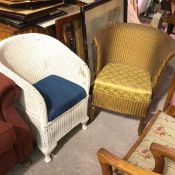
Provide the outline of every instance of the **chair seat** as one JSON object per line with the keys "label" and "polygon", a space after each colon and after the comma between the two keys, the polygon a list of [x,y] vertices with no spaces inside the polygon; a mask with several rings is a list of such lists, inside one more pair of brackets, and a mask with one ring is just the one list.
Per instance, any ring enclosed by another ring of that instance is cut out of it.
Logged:
{"label": "chair seat", "polygon": [[96,78],[93,93],[93,100],[92,102],[94,106],[96,106],[104,108],[110,110],[127,114],[132,115],[130,116],[144,117],[146,116],[148,107],[150,103],[152,94],[152,90],[151,79],[149,73],[140,69],[137,67],[122,64],[118,64],[110,63],[104,67]]}
{"label": "chair seat", "polygon": [[[128,162],[130,162],[140,167],[147,169],[153,170],[155,164],[153,156],[150,150],[150,146],[153,142],[161,144],[171,148],[175,148],[175,118],[172,117],[162,112],[162,114],[161,112],[151,128],[141,142],[137,147],[130,157],[129,156]],[[171,159],[166,159],[165,164],[164,173],[162,174],[170,175],[174,175],[175,173],[175,166],[174,161],[170,160]]]}
{"label": "chair seat", "polygon": [[109,63],[104,67],[95,81],[95,85],[94,90],[102,91],[103,93],[117,96],[131,99],[141,101],[146,101],[146,102],[150,101],[151,95],[152,94],[151,79],[149,73],[145,71],[143,71],[137,67],[132,67],[127,65],[121,64],[115,64]]}
{"label": "chair seat", "polygon": [[116,64],[108,63],[102,70],[95,81],[94,91],[95,90],[102,92],[100,93],[107,94],[122,97],[139,101],[149,102],[151,98],[152,91],[151,80],[149,73],[140,69],[137,68],[139,67],[132,67],[128,65],[118,64]]}
{"label": "chair seat", "polygon": [[74,83],[62,78],[55,75],[51,75],[47,77],[34,84],[34,87],[40,92],[44,99],[46,103],[48,116],[48,121],[51,121],[56,118],[63,113],[72,107],[80,101],[86,97],[86,91],[80,86]]}

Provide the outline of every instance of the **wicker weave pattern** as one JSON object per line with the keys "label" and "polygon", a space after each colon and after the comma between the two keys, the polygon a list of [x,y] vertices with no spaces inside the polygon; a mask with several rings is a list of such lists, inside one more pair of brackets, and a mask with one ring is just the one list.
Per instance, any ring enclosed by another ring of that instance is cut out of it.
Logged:
{"label": "wicker weave pattern", "polygon": [[[150,79],[151,91],[153,92],[157,84],[159,78],[164,68],[167,63],[175,54],[175,43],[173,39],[168,35],[154,28],[138,24],[116,24],[108,27],[98,32],[94,38],[96,47],[97,61],[96,71],[97,79],[98,81],[98,75],[100,76],[102,68],[109,63],[113,63],[123,65],[125,66],[138,68],[138,70],[142,70],[144,72],[148,72]],[[95,84],[93,94],[93,104],[100,107],[136,116],[145,117],[148,108],[151,101],[152,94],[150,94],[150,100],[147,100],[147,103],[134,98],[128,98],[122,97],[118,95],[113,95],[105,93],[100,90],[102,88],[97,88],[96,83]],[[137,90],[137,85],[133,84],[132,88]],[[114,84],[121,84],[113,79]],[[130,75],[126,70],[126,77]],[[126,84],[125,88],[128,88],[128,85]],[[104,79],[104,85],[106,82]]]}
{"label": "wicker weave pattern", "polygon": [[[57,141],[77,125],[80,123],[82,123],[84,127],[88,120],[87,113],[87,107],[89,90],[90,82],[90,75],[89,70],[86,64],[76,55],[65,46],[57,40],[51,37],[41,34],[34,34],[25,34],[14,36],[5,40],[1,41],[0,46],[0,68],[1,72],[5,74],[16,82],[18,86],[20,86],[22,90],[21,97],[18,106],[21,111],[24,115],[30,126],[31,126],[39,148],[45,155],[45,161],[48,162],[50,161],[50,154],[53,150],[56,145],[57,145]],[[32,85],[34,83],[47,76],[52,74],[60,76],[73,82],[79,85],[85,89],[87,94],[86,98],[64,113],[51,122],[48,122],[47,115],[47,111],[45,102],[43,98],[40,94]]]}
{"label": "wicker weave pattern", "polygon": [[96,79],[95,82],[94,90],[101,91],[102,93],[125,98],[141,101],[149,102],[151,97],[152,91],[151,83],[150,80],[150,76],[148,72],[140,70],[140,69],[126,65],[108,63],[102,70]]}
{"label": "wicker weave pattern", "polygon": [[95,38],[95,42],[97,50],[97,68],[96,72],[99,73],[104,65],[110,62],[120,63],[139,67],[140,68],[149,72],[152,78],[152,84],[154,88],[162,70],[167,62],[171,58],[175,55],[175,44],[173,39],[168,35],[154,28],[138,24],[116,24],[105,29],[101,31],[97,34]]}

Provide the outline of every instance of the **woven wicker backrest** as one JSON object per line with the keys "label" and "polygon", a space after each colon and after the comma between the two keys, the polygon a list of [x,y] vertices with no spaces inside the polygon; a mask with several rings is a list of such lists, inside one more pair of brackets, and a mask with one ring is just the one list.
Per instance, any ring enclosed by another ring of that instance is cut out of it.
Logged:
{"label": "woven wicker backrest", "polygon": [[54,39],[48,36],[40,34],[27,34],[29,35],[23,34],[25,35],[20,35],[9,38],[1,42],[0,47],[0,62],[30,83],[34,83],[36,82],[45,76],[47,76],[47,66],[49,58],[54,59],[55,57],[55,52],[54,52],[58,46],[57,45],[57,40]]}

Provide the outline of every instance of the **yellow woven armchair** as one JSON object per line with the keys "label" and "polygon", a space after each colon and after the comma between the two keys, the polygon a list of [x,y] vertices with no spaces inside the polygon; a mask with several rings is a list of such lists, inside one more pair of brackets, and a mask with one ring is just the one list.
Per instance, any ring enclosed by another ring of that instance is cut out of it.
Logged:
{"label": "yellow woven armchair", "polygon": [[92,103],[93,106],[103,108],[114,111],[127,114],[141,118],[141,120],[139,128],[141,128],[143,124],[147,111],[152,99],[152,95],[157,83],[160,76],[166,64],[175,54],[175,41],[168,35],[154,28],[138,24],[129,24],[124,23],[112,25],[104,29],[97,33],[94,39],[95,40],[97,61],[96,66],[96,79],[94,83]]}

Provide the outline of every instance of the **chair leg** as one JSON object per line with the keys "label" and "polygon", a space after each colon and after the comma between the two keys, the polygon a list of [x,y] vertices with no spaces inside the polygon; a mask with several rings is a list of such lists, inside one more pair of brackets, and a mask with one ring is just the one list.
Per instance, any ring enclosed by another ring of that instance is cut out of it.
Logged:
{"label": "chair leg", "polygon": [[82,124],[82,129],[85,130],[88,128],[87,125],[87,123],[89,119],[88,115],[85,120],[81,122]]}
{"label": "chair leg", "polygon": [[51,162],[52,158],[51,160],[51,155],[49,154],[50,155],[45,155],[44,161],[46,162],[44,163],[48,163]]}
{"label": "chair leg", "polygon": [[97,116],[99,114],[100,110],[98,107],[91,105],[89,107],[88,114],[90,121],[90,122],[94,120]]}
{"label": "chair leg", "polygon": [[142,117],[140,120],[139,126],[138,129],[138,135],[140,136],[142,134],[145,124],[145,118]]}
{"label": "chair leg", "polygon": [[82,123],[82,129],[85,130],[88,128],[86,124],[87,123]]}
{"label": "chair leg", "polygon": [[91,122],[95,116],[95,110],[96,110],[95,106],[91,105],[90,104],[89,111],[89,117]]}
{"label": "chair leg", "polygon": [[44,157],[44,162],[47,163],[51,162],[52,158],[51,159],[51,154],[55,147],[56,147],[57,143],[53,143],[52,145],[48,145],[51,147],[47,148],[49,147],[42,147],[38,145],[38,147],[43,154],[44,154],[45,158]]}

